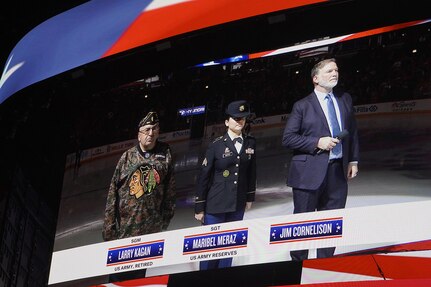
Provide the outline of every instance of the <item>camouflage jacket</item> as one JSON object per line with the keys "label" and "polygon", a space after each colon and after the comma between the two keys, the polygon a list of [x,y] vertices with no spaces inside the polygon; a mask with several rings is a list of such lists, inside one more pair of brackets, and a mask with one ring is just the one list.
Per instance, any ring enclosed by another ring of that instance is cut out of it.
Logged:
{"label": "camouflage jacket", "polygon": [[108,193],[105,211],[103,230],[102,234],[105,241],[129,237],[158,232],[165,230],[174,214],[175,202],[175,188],[174,169],[169,145],[162,142],[157,142],[156,146],[149,152],[143,152],[139,146],[135,146],[123,153],[117,165],[112,178]]}

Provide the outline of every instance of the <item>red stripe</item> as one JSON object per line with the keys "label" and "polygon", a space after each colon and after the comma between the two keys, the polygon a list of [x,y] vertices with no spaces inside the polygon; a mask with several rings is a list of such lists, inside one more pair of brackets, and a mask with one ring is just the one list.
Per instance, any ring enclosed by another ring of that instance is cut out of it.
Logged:
{"label": "red stripe", "polygon": [[[108,286],[112,286],[132,287],[140,286],[159,285],[163,285],[168,286],[169,276],[170,275],[164,275],[162,276],[157,276],[145,278],[130,280],[119,282],[112,283]],[[91,285],[93,286],[88,286],[91,287],[105,287],[109,285]]]}
{"label": "red stripe", "polygon": [[408,280],[390,280],[382,281],[384,280],[372,281],[361,281],[347,282],[325,283],[310,284],[298,285],[294,285],[272,286],[275,287],[427,287],[431,286],[431,279],[412,279]]}
{"label": "red stripe", "polygon": [[184,33],[228,22],[281,10],[328,1],[329,0],[302,0],[288,1],[278,0],[272,1],[250,0],[196,0],[168,6],[142,13],[131,25],[113,46],[104,55],[104,57],[159,40],[167,38]]}
{"label": "red stripe", "polygon": [[303,267],[336,272],[355,274],[367,276],[380,277],[382,276],[377,269],[377,264],[378,264],[386,279],[408,279],[417,278],[422,279],[427,278],[431,278],[431,258],[400,256],[376,255],[363,255],[361,256],[351,256],[340,258],[333,258],[309,260],[305,260],[303,263]]}
{"label": "red stripe", "polygon": [[383,33],[397,30],[413,26],[421,23],[424,20],[420,20],[418,21],[414,21],[383,27],[365,31],[363,32],[356,33],[350,36],[345,38],[339,42],[351,40],[355,39],[369,36]]}

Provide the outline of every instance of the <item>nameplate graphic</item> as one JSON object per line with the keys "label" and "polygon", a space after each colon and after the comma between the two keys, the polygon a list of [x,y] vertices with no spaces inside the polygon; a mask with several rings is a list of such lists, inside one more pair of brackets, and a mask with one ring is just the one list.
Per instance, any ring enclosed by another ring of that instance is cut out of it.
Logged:
{"label": "nameplate graphic", "polygon": [[270,244],[282,243],[289,242],[311,240],[324,239],[342,237],[342,232],[343,220],[342,216],[337,218],[334,218],[315,220],[288,223],[276,224],[271,225],[270,232]]}
{"label": "nameplate graphic", "polygon": [[246,247],[248,238],[248,228],[242,228],[240,229],[213,232],[186,236],[184,238],[183,250],[183,254],[189,254],[193,253],[214,251],[226,249]]}
{"label": "nameplate graphic", "polygon": [[108,249],[107,262],[107,266],[111,266],[119,264],[161,258],[163,257],[164,245],[164,240],[157,240],[159,241],[154,241],[124,246],[115,247]]}

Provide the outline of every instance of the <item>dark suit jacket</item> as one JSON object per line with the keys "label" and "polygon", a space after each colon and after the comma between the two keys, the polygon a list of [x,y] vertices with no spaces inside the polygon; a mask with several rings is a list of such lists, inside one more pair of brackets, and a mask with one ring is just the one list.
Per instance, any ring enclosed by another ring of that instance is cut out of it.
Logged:
{"label": "dark suit jacket", "polygon": [[[283,136],[282,144],[288,148],[293,149],[293,155],[287,181],[287,185],[295,188],[313,190],[318,189],[325,177],[328,165],[329,155],[329,151],[317,154],[317,144],[320,137],[331,136],[330,129],[323,111],[315,93],[314,92],[295,103],[286,125]],[[349,135],[342,140],[343,164],[345,177],[347,180],[347,170],[349,161],[359,161],[359,149],[357,127],[351,97],[348,93],[338,94],[334,92],[340,110],[342,125],[344,129],[348,130]]]}
{"label": "dark suit jacket", "polygon": [[238,154],[234,145],[227,133],[225,135],[214,140],[208,147],[197,184],[195,203],[195,212],[198,213],[204,211],[208,213],[221,213],[237,211],[244,208],[246,202],[254,201],[256,185],[256,157],[255,153],[256,143],[255,138],[250,136],[243,136],[243,144],[240,153]]}

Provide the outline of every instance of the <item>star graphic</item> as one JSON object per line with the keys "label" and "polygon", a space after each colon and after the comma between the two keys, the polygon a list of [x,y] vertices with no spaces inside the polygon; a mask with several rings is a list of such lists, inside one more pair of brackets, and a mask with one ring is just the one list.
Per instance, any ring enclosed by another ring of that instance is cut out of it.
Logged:
{"label": "star graphic", "polygon": [[247,238],[243,232],[242,237],[242,242],[244,242],[248,239]]}

